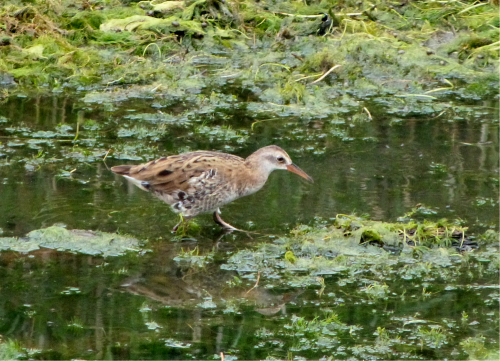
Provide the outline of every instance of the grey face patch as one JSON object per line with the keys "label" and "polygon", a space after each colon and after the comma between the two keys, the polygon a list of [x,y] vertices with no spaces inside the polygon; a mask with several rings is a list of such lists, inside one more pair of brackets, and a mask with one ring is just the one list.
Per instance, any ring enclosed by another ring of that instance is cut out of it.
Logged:
{"label": "grey face patch", "polygon": [[270,154],[266,156],[266,158],[269,162],[273,164],[277,162],[276,159],[276,157],[274,155]]}

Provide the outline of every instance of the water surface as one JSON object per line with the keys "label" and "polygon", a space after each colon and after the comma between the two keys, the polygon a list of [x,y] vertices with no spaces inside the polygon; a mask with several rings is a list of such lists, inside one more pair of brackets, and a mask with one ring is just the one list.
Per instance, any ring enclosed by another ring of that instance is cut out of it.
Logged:
{"label": "water surface", "polygon": [[[333,356],[337,359],[390,357],[419,359],[468,358],[459,344],[466,337],[485,336],[488,348],[498,348],[498,273],[488,271],[488,264],[472,258],[469,266],[460,266],[455,274],[429,274],[409,281],[398,277],[383,279],[394,294],[387,298],[361,298],[355,294],[366,284],[362,276],[327,277],[321,296],[317,288],[285,285],[279,287],[261,278],[259,287],[249,293],[258,275],[221,269],[230,255],[241,249],[251,249],[256,242],[272,242],[299,224],[320,225],[340,214],[355,214],[391,223],[420,204],[416,218],[434,220],[445,218],[467,225],[472,236],[498,227],[498,180],[499,146],[498,111],[493,102],[466,104],[468,111],[408,115],[394,114],[375,100],[370,107],[372,120],[351,115],[311,119],[280,115],[270,119],[255,117],[244,103],[207,113],[191,114],[187,103],[164,106],[153,98],[100,104],[84,102],[81,97],[56,96],[35,98],[10,98],[0,106],[0,229],[3,237],[22,237],[31,231],[57,224],[66,228],[125,233],[140,239],[148,252],[108,258],[44,249],[25,254],[4,250],[0,256],[0,335],[17,341],[33,358],[46,359],[82,358],[91,359],[214,359],[223,350],[227,356],[242,359]],[[239,233],[222,236],[209,215],[199,217],[200,233],[184,240],[174,239],[170,229],[179,221],[168,206],[110,172],[109,167],[119,164],[138,164],[158,157],[198,149],[223,151],[246,157],[260,147],[274,143],[288,151],[293,161],[316,180],[313,185],[288,172],[275,171],[261,191],[222,208],[224,219],[237,227],[261,233],[253,239]],[[319,337],[314,324],[301,325],[297,318],[324,320],[331,310],[347,328],[331,338]],[[175,257],[193,250],[209,257],[202,268],[187,266]],[[428,341],[422,330],[430,330],[437,323],[447,330],[445,342]],[[391,341],[387,352],[376,333],[378,327],[387,329]]]}

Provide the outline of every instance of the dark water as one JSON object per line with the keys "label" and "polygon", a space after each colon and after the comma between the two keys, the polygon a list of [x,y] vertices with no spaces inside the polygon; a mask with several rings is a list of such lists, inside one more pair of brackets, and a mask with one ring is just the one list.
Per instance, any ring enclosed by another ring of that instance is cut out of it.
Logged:
{"label": "dark water", "polygon": [[[0,224],[5,236],[20,236],[32,230],[59,222],[71,227],[110,231],[120,230],[145,238],[160,236],[178,221],[165,205],[113,175],[107,168],[117,164],[145,161],[184,150],[210,149],[227,151],[245,157],[262,146],[275,143],[288,151],[296,163],[316,180],[312,186],[293,174],[276,171],[270,178],[264,189],[250,197],[241,199],[225,207],[222,213],[239,228],[251,221],[260,230],[275,232],[300,223],[310,223],[317,217],[328,219],[339,213],[369,215],[373,220],[394,221],[418,204],[428,206],[431,218],[461,219],[474,230],[481,231],[498,225],[498,146],[499,142],[497,110],[491,105],[471,107],[471,112],[479,113],[478,119],[416,118],[395,121],[395,117],[373,110],[375,121],[358,123],[346,120],[344,124],[333,124],[326,120],[304,121],[294,118],[260,122],[251,132],[248,125],[255,120],[245,118],[240,111],[229,110],[226,119],[215,119],[209,125],[215,127],[231,124],[234,130],[246,133],[244,142],[225,139],[223,133],[212,136],[192,134],[199,124],[173,125],[161,131],[156,123],[143,124],[144,132],[151,131],[151,136],[120,136],[120,131],[134,127],[140,120],[122,118],[144,110],[147,104],[136,102],[116,105],[112,112],[101,107],[59,98],[43,98],[36,101],[29,99],[14,99],[1,106],[0,115],[4,117],[0,127],[0,167],[2,202]],[[85,124],[79,128],[79,142],[73,143],[78,122]],[[108,149],[120,149],[106,159],[102,161]],[[211,226],[211,218],[201,217],[203,226]],[[66,132],[60,132],[62,125],[70,129]],[[125,158],[121,160],[113,159],[113,155]],[[73,172],[69,177],[62,171]],[[54,132],[53,137],[43,132]]]}
{"label": "dark water", "polygon": [[[230,254],[239,249],[252,247],[254,241],[240,234],[225,236],[218,244],[219,232],[209,216],[198,217],[201,231],[196,241],[172,242],[171,227],[179,221],[167,206],[112,174],[107,168],[117,164],[136,163],[188,150],[206,149],[227,151],[244,157],[263,146],[275,143],[288,151],[295,163],[315,179],[312,185],[293,174],[275,171],[262,191],[222,208],[224,219],[238,227],[272,235],[283,235],[298,224],[315,224],[342,214],[368,215],[371,219],[394,222],[418,204],[423,205],[417,218],[435,220],[446,218],[468,226],[472,234],[498,228],[499,196],[498,166],[499,162],[498,110],[493,102],[470,105],[469,115],[414,116],[401,119],[373,103],[371,110],[373,121],[357,121],[353,118],[304,120],[292,117],[275,118],[252,125],[255,120],[241,106],[194,119],[180,103],[160,110],[173,115],[173,121],[166,125],[153,118],[158,112],[153,100],[136,100],[102,105],[85,103],[77,98],[10,98],[0,106],[0,227],[3,237],[22,236],[33,230],[61,223],[69,229],[84,229],[126,233],[148,242],[149,254],[104,258],[43,249],[26,255],[4,250],[0,255],[0,336],[17,341],[33,358],[48,359],[80,358],[95,359],[215,359],[221,351],[240,359],[334,356],[343,359],[353,355],[361,359],[382,357],[353,351],[362,342],[373,346],[378,326],[406,340],[384,357],[427,359],[468,358],[459,345],[462,339],[482,334],[491,343],[498,339],[498,291],[498,274],[484,273],[479,263],[472,263],[469,270],[462,269],[456,276],[429,279],[428,297],[408,281],[396,280],[391,286],[407,296],[379,300],[359,299],[352,295],[361,284],[342,285],[337,277],[327,278],[322,298],[315,289],[286,287],[247,292],[255,282],[255,275],[248,277],[220,269]],[[308,320],[323,316],[326,308],[333,309],[343,323],[363,328],[342,333],[332,346],[306,345],[312,334],[291,327],[293,314]],[[452,322],[445,347],[423,345],[414,328],[401,326],[412,317],[437,323]],[[201,270],[181,267],[173,258],[181,252],[197,247],[202,252],[213,252],[213,260]],[[235,275],[244,282],[233,286]],[[469,322],[462,321],[466,312]]]}

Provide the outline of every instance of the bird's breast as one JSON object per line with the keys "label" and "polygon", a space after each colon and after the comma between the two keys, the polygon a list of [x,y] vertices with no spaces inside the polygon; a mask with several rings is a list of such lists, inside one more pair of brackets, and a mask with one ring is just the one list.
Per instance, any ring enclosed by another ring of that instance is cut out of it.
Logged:
{"label": "bird's breast", "polygon": [[258,191],[263,187],[266,182],[267,178],[259,177],[248,177],[247,179],[241,180],[238,184],[239,186],[237,190],[238,197],[242,197],[250,195]]}

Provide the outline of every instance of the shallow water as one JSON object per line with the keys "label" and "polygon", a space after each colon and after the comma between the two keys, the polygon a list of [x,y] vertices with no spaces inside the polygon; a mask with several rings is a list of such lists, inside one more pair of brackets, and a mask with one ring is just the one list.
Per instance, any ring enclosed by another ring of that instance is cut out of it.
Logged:
{"label": "shallow water", "polygon": [[[305,121],[295,118],[274,119],[256,124],[253,131],[248,128],[254,120],[246,118],[241,111],[229,110],[226,119],[214,119],[203,134],[199,132],[200,125],[194,122],[181,123],[182,119],[176,119],[164,130],[154,121],[141,122],[131,115],[144,112],[148,102],[126,102],[115,104],[112,112],[71,99],[54,97],[38,99],[12,99],[0,108],[2,147],[0,151],[3,206],[0,224],[5,236],[20,236],[32,230],[62,222],[70,228],[87,228],[110,231],[119,230],[144,238],[162,236],[178,220],[165,205],[114,175],[106,168],[119,164],[145,161],[187,150],[209,149],[226,151],[245,157],[263,145],[278,144],[289,152],[293,160],[315,179],[313,186],[292,174],[277,171],[273,173],[264,189],[252,196],[239,200],[223,208],[227,220],[244,229],[248,221],[260,230],[275,232],[297,224],[313,222],[315,217],[330,219],[338,213],[368,215],[375,220],[394,221],[419,203],[427,206],[430,219],[461,219],[472,229],[482,231],[498,224],[498,121],[493,103],[469,107],[476,119],[466,119],[413,117],[402,120],[373,109],[375,121],[367,122],[317,120]],[[202,225],[211,228],[211,218],[201,217]],[[149,113],[152,119],[157,111],[150,106]],[[109,149],[116,149],[106,159],[102,161]],[[73,143],[79,121],[78,141]],[[230,124],[232,129],[219,129]]]}
{"label": "shallow water", "polygon": [[[341,359],[353,356],[362,360],[391,355],[404,359],[468,358],[459,346],[460,340],[482,334],[492,350],[498,346],[498,273],[486,271],[479,259],[472,258],[469,269],[462,267],[455,277],[429,274],[416,283],[402,279],[380,278],[389,284],[394,298],[361,298],[355,294],[364,284],[362,278],[325,277],[325,288],[319,296],[316,288],[289,285],[261,287],[248,291],[257,281],[256,273],[239,273],[221,268],[238,249],[251,249],[257,240],[271,242],[299,224],[319,225],[341,214],[367,215],[374,220],[393,222],[421,203],[417,218],[435,220],[446,218],[468,226],[472,235],[498,228],[499,199],[498,165],[499,161],[498,109],[493,101],[463,105],[462,112],[448,111],[440,115],[396,114],[375,99],[368,107],[374,120],[357,118],[347,111],[345,116],[305,119],[292,116],[256,117],[245,103],[205,113],[191,112],[189,102],[163,106],[157,99],[127,99],[121,102],[87,103],[80,97],[57,96],[37,98],[10,98],[0,106],[0,231],[2,237],[22,237],[31,231],[56,224],[69,228],[128,234],[146,242],[143,246],[148,252],[108,258],[44,249],[25,254],[4,250],[0,255],[0,335],[18,341],[31,357],[43,359],[81,358],[92,359],[163,359],[218,358],[219,351],[240,359],[334,356]],[[207,149],[225,151],[245,157],[258,148],[275,143],[288,151],[294,162],[315,179],[314,185],[290,173],[275,171],[261,191],[222,208],[224,219],[237,227],[262,233],[253,240],[242,234],[222,236],[209,215],[199,217],[200,233],[184,240],[174,239],[169,230],[179,221],[166,205],[111,173],[107,168],[118,164],[137,163],[188,150]],[[318,332],[294,324],[294,315],[309,321],[324,317],[325,309],[333,310],[348,328],[329,339],[316,337]],[[444,343],[432,344],[416,327],[439,324],[448,330]],[[202,268],[187,266],[174,257],[192,250],[211,256]],[[389,352],[376,338],[377,326],[389,331]]]}

